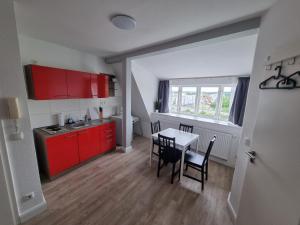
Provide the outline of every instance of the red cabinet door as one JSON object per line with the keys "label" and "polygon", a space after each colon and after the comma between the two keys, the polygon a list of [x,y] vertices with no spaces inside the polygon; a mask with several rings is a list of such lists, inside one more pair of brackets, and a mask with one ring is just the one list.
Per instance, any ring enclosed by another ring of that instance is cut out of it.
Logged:
{"label": "red cabinet door", "polygon": [[98,75],[94,74],[91,74],[91,86],[90,84],[91,90],[91,97],[94,98],[98,98]]}
{"label": "red cabinet door", "polygon": [[47,148],[48,165],[49,169],[49,175],[52,176],[58,175],[60,173],[66,170],[79,163],[78,145],[77,136],[77,132],[73,132],[68,134],[56,136],[57,137],[48,138],[46,142]]}
{"label": "red cabinet door", "polygon": [[109,97],[109,76],[107,75],[102,74],[98,76],[98,97],[101,98],[105,98]]}
{"label": "red cabinet door", "polygon": [[100,152],[100,144],[99,131],[99,127],[94,127],[89,129],[90,131],[90,141],[91,151],[93,156],[99,154]]}
{"label": "red cabinet door", "polygon": [[90,98],[91,96],[91,75],[88,73],[76,71],[68,70],[66,70],[67,78],[68,89],[68,94],[69,98]]}
{"label": "red cabinet door", "polygon": [[78,140],[79,150],[80,162],[86,161],[87,160],[99,154],[100,153],[99,142],[98,127],[94,127],[92,128],[87,129],[80,131],[78,131]]}
{"label": "red cabinet door", "polygon": [[29,97],[33,99],[39,100],[56,99],[63,99],[67,98],[67,82],[65,70],[61,69],[42,66],[34,65],[28,65],[25,69],[27,73],[27,80],[31,80],[28,83],[28,87]]}
{"label": "red cabinet door", "polygon": [[116,136],[115,131],[116,133],[115,127],[115,123],[113,122],[109,123],[107,123],[102,125],[99,127],[100,141],[100,152],[103,153],[110,150],[115,148],[116,146]]}

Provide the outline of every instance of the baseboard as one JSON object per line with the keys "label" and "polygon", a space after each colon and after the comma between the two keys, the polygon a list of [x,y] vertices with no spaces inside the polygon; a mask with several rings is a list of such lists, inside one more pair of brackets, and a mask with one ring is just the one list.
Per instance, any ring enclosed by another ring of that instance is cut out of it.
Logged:
{"label": "baseboard", "polygon": [[231,192],[230,192],[227,199],[227,206],[229,213],[231,219],[234,225],[236,223],[237,215],[230,201]]}
{"label": "baseboard", "polygon": [[128,153],[132,151],[132,146],[123,147],[122,145],[122,150],[124,153]]}
{"label": "baseboard", "polygon": [[39,204],[27,210],[19,215],[19,219],[21,223],[23,223],[27,221],[41,213],[47,209],[47,204],[44,198],[43,197],[43,202],[42,202]]}

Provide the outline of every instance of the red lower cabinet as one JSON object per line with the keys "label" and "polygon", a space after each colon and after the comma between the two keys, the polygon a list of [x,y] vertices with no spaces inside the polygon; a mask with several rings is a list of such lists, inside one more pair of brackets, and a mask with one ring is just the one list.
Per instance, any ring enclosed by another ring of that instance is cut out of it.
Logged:
{"label": "red lower cabinet", "polygon": [[73,133],[62,135],[57,136],[50,138],[49,137],[46,141],[47,148],[48,166],[48,171],[50,176],[54,176],[70,168],[79,163],[78,146],[78,144],[77,133],[73,132]]}
{"label": "red lower cabinet", "polygon": [[[116,147],[115,122],[110,122],[98,126],[92,127],[77,131],[72,132],[43,139],[43,136],[34,136],[39,143],[44,143],[41,145],[37,145],[37,150],[39,162],[39,166],[48,174],[49,178],[54,177],[78,164],[110,150]],[[43,148],[46,146],[46,149]]]}
{"label": "red lower cabinet", "polygon": [[79,154],[80,162],[86,161],[87,160],[98,155],[100,153],[99,140],[99,134],[98,136],[99,131],[98,127],[94,127],[92,128],[86,129],[78,132],[78,138]]}
{"label": "red lower cabinet", "polygon": [[103,153],[112,149],[116,147],[116,137],[115,132],[116,132],[115,128],[115,124],[116,123],[113,122],[105,124],[100,127],[100,149],[101,153]]}

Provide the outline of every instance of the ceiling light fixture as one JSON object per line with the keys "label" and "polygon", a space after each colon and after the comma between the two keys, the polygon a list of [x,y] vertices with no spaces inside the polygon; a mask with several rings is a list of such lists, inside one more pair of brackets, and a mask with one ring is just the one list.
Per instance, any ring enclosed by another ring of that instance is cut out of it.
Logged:
{"label": "ceiling light fixture", "polygon": [[118,28],[124,30],[131,30],[135,28],[136,24],[136,20],[133,18],[127,15],[116,15],[111,18],[111,22]]}

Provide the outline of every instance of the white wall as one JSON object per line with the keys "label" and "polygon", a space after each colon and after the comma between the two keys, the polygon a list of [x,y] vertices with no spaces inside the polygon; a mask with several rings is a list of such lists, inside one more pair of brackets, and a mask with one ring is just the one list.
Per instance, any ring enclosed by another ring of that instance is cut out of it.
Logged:
{"label": "white wall", "polygon": [[[300,31],[299,26],[300,16],[299,14],[300,4],[299,0],[281,0],[273,6],[266,14],[263,18],[258,38],[258,42],[255,57],[253,71],[250,82],[248,98],[244,121],[244,126],[238,157],[237,164],[234,175],[229,202],[236,214],[238,213],[241,195],[248,161],[244,154],[249,148],[243,145],[243,138],[247,137],[252,138],[258,109],[257,108],[259,97],[259,92],[258,85],[265,77],[264,63],[268,55],[271,55],[274,50],[284,44],[298,40],[298,44],[300,41]],[[297,122],[300,118],[296,117],[287,119]],[[274,104],[282,104],[274,99]],[[296,105],[292,103],[291,107],[296,106]]]}
{"label": "white wall", "polygon": [[[3,159],[9,163],[9,167],[11,176],[7,178],[12,180],[12,186],[10,185],[10,191],[14,193],[13,199],[17,207],[17,213],[23,220],[32,214],[32,209],[39,211],[45,207],[45,202],[41,187],[35,151],[32,132],[31,130],[27,102],[27,98],[24,78],[19,53],[19,46],[16,28],[15,18],[14,14],[13,1],[7,0],[3,0],[0,4],[0,27],[1,31],[0,40],[0,59],[1,63],[0,70],[0,112],[1,118],[0,129],[3,130],[3,135],[0,136],[1,150],[8,156]],[[14,96],[19,98],[20,109],[22,117],[19,121],[20,130],[24,132],[24,140],[14,141],[10,138],[14,128],[12,121],[7,120],[7,105],[3,98]],[[22,196],[34,191],[35,197],[27,201],[22,200]],[[1,216],[1,225],[5,220]],[[0,192],[3,194],[3,190],[1,186]],[[3,204],[1,197],[1,204]]]}
{"label": "white wall", "polygon": [[[113,72],[111,66],[104,63],[103,59],[93,55],[59,45],[56,44],[19,35],[21,61],[22,65],[33,63],[41,65],[50,66],[61,68],[70,69],[96,73],[107,73],[112,74]],[[119,89],[116,92],[116,97],[101,99],[92,99],[52,100],[42,101],[28,100],[28,104],[30,116],[31,126],[33,128],[51,125],[58,123],[56,114],[63,112],[67,118],[71,114],[71,116],[79,119],[83,119],[87,112],[88,107],[97,107],[102,106],[104,110],[104,116],[109,116],[114,113],[115,106],[119,106],[121,103]],[[119,88],[118,82],[115,87]]]}
{"label": "white wall", "polygon": [[104,63],[103,59],[91,54],[82,52],[77,50],[65,47],[64,46],[48,42],[41,40],[31,38],[20,34],[19,39],[21,59],[22,64],[24,65],[32,63],[68,69],[71,69],[89,72],[93,73],[97,73],[101,72],[110,74],[113,72],[111,66]]}
{"label": "white wall", "polygon": [[154,101],[157,100],[158,86],[159,81],[157,77],[134,60],[133,59],[132,65],[132,69],[131,67],[133,77],[132,94],[132,114],[138,116],[141,124],[137,124],[134,128],[134,131],[140,135],[140,126],[143,132],[143,136],[147,137],[151,137],[150,116],[154,111]]}
{"label": "white wall", "polygon": [[135,116],[139,117],[140,121],[134,125],[133,129],[134,133],[145,136],[146,137],[150,137],[151,135],[150,118],[146,108],[142,97],[139,89],[136,83],[134,76],[132,76],[132,87],[131,92],[132,108],[131,106],[132,115]]}
{"label": "white wall", "polygon": [[140,65],[135,61],[133,61],[132,64],[132,73],[134,77],[145,105],[147,111],[149,115],[153,112],[154,112],[154,101],[157,100],[158,86],[159,81],[157,77],[152,73]]}

